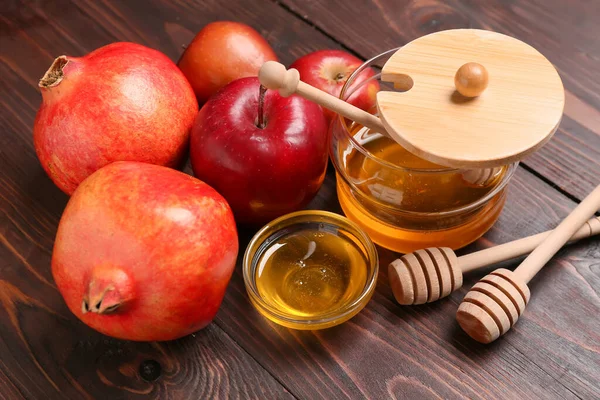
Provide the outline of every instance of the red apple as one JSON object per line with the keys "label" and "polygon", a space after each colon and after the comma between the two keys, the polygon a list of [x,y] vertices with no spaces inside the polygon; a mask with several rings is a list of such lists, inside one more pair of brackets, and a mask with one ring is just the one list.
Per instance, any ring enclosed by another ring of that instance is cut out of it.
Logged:
{"label": "red apple", "polygon": [[142,341],[169,340],[183,336],[205,327],[216,314],[235,266],[238,249],[237,231],[231,211],[226,201],[211,187],[195,178],[166,167],[136,162],[115,162],[100,169],[82,182],[71,197],[59,224],[52,257],[52,272],[58,288],[71,311],[87,325],[107,335],[123,339]]}
{"label": "red apple", "polygon": [[[306,55],[296,60],[290,67],[298,70],[302,81],[329,93],[334,96],[339,97],[342,88],[348,78],[363,62],[356,57],[344,51],[338,50],[321,50]],[[350,90],[354,88],[358,87],[346,101],[366,111],[372,110],[376,102],[376,95],[379,90],[379,83],[375,78],[361,86],[359,85],[372,77],[376,74],[371,68],[367,68],[355,79]],[[332,110],[324,109],[325,115],[329,122],[335,114]]]}
{"label": "red apple", "polygon": [[214,96],[202,107],[193,125],[190,146],[191,163],[195,175],[212,186],[227,199],[233,210],[238,222],[257,224],[266,222],[284,214],[302,208],[312,199],[322,184],[326,170],[328,141],[327,126],[321,107],[299,96],[281,97],[277,91],[266,90],[263,108],[264,126],[259,127],[259,82],[256,76],[233,81]]}
{"label": "red apple", "polygon": [[203,103],[216,92],[230,82],[239,78],[257,75],[259,69],[264,62],[271,60],[277,60],[277,56],[264,38],[255,30],[249,26],[238,22],[218,21],[209,24],[199,31],[180,58],[178,65],[191,84],[199,102]]}

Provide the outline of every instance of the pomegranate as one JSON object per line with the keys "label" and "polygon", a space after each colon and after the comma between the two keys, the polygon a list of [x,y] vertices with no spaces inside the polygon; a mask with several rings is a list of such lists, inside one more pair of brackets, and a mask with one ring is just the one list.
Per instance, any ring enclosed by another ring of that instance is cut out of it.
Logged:
{"label": "pomegranate", "polygon": [[192,89],[185,77],[173,62],[163,54],[155,50],[133,43],[119,42],[102,47],[81,58],[61,56],[56,59],[39,83],[42,95],[42,103],[34,122],[34,143],[37,155],[44,169],[57,186],[67,194],[71,194],[84,179],[99,168],[114,161],[139,161],[171,167],[176,167],[181,164],[186,153],[190,130],[198,109],[198,104]]}
{"label": "pomegranate", "polygon": [[178,171],[160,166],[136,162],[115,162],[98,170],[81,183],[70,199],[60,221],[52,256],[52,272],[58,288],[70,310],[87,325],[109,336],[136,341],[158,341],[178,338],[198,330],[209,324],[216,314],[235,266],[238,249],[237,232],[232,212],[224,198],[202,181]]}

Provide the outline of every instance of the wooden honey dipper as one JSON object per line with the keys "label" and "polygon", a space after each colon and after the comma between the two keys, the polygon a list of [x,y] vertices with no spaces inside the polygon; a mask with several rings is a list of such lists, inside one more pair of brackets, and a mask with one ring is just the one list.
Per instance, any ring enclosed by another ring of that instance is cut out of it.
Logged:
{"label": "wooden honey dipper", "polygon": [[312,86],[300,80],[299,72],[294,68],[287,70],[284,65],[275,61],[267,61],[261,67],[258,75],[260,83],[266,88],[279,91],[280,95],[286,97],[297,94],[322,106],[361,124],[377,132],[388,135],[387,131],[379,118],[374,115],[367,112],[328,93]]}
{"label": "wooden honey dipper", "polygon": [[[527,254],[537,247],[545,239],[551,234],[552,230],[499,245],[459,257],[450,248],[430,248],[421,250],[405,255],[389,264],[388,273],[391,288],[397,302],[402,305],[417,305],[436,301],[448,295],[462,286],[464,273]],[[589,219],[569,240],[576,241],[593,235],[600,234],[600,217]]]}
{"label": "wooden honey dipper", "polygon": [[590,217],[600,208],[600,184],[548,235],[514,271],[503,269],[498,269],[483,278],[469,291],[460,305],[456,315],[456,319],[463,330],[473,339],[482,343],[490,343],[508,331],[517,321],[522,314],[530,298],[530,292],[527,284],[586,221]]}
{"label": "wooden honey dipper", "polygon": [[[386,128],[380,119],[376,116],[367,112],[324,91],[314,87],[300,80],[299,72],[294,68],[287,70],[283,64],[275,61],[267,61],[261,67],[258,75],[260,83],[266,88],[279,91],[280,95],[286,97],[297,94],[322,106],[361,124],[379,133],[389,136]],[[484,91],[488,83],[487,70],[481,65],[470,61],[457,70],[455,77],[456,90],[466,97],[477,97]]]}

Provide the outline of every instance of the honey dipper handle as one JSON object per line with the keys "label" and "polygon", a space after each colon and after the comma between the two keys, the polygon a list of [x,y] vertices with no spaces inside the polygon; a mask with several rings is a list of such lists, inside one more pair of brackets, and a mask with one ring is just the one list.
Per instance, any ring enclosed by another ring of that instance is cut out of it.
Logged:
{"label": "honey dipper handle", "polygon": [[269,89],[278,90],[282,96],[287,97],[295,93],[326,108],[344,116],[382,134],[387,134],[386,130],[379,118],[330,94],[305,83],[300,80],[298,71],[294,69],[286,70],[283,65],[275,61],[266,61],[259,71],[258,77],[262,85]]}
{"label": "honey dipper handle", "polygon": [[[545,239],[549,236],[552,230],[541,233],[499,245],[486,249],[458,257],[458,264],[463,273],[464,273],[486,266],[491,265],[530,253],[533,250]],[[584,238],[600,234],[600,217],[596,217],[589,220],[570,238],[570,242],[576,241]]]}
{"label": "honey dipper handle", "polygon": [[585,222],[589,218],[593,216],[596,211],[600,209],[600,185],[598,185],[547,237],[513,272],[527,284],[537,273]]}

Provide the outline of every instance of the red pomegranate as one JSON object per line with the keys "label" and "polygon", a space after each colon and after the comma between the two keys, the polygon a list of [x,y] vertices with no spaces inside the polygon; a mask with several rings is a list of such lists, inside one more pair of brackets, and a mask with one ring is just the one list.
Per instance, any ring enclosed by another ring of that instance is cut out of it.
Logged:
{"label": "red pomegranate", "polygon": [[185,77],[173,62],[162,53],[138,44],[121,42],[102,47],[81,58],[61,56],[56,59],[39,83],[43,100],[34,122],[34,143],[37,155],[44,169],[58,187],[70,195],[86,177],[103,166],[119,160],[144,162],[172,167],[179,167],[185,155],[191,127],[198,109],[198,105],[192,89]]}
{"label": "red pomegranate", "polygon": [[81,183],[70,199],[59,224],[52,257],[52,272],[58,288],[71,311],[87,325],[109,336],[136,341],[156,341],[176,339],[205,327],[216,314],[235,266],[238,249],[237,231],[232,213],[225,199],[209,186],[196,178],[165,167],[136,162],[115,162],[98,170]]}

